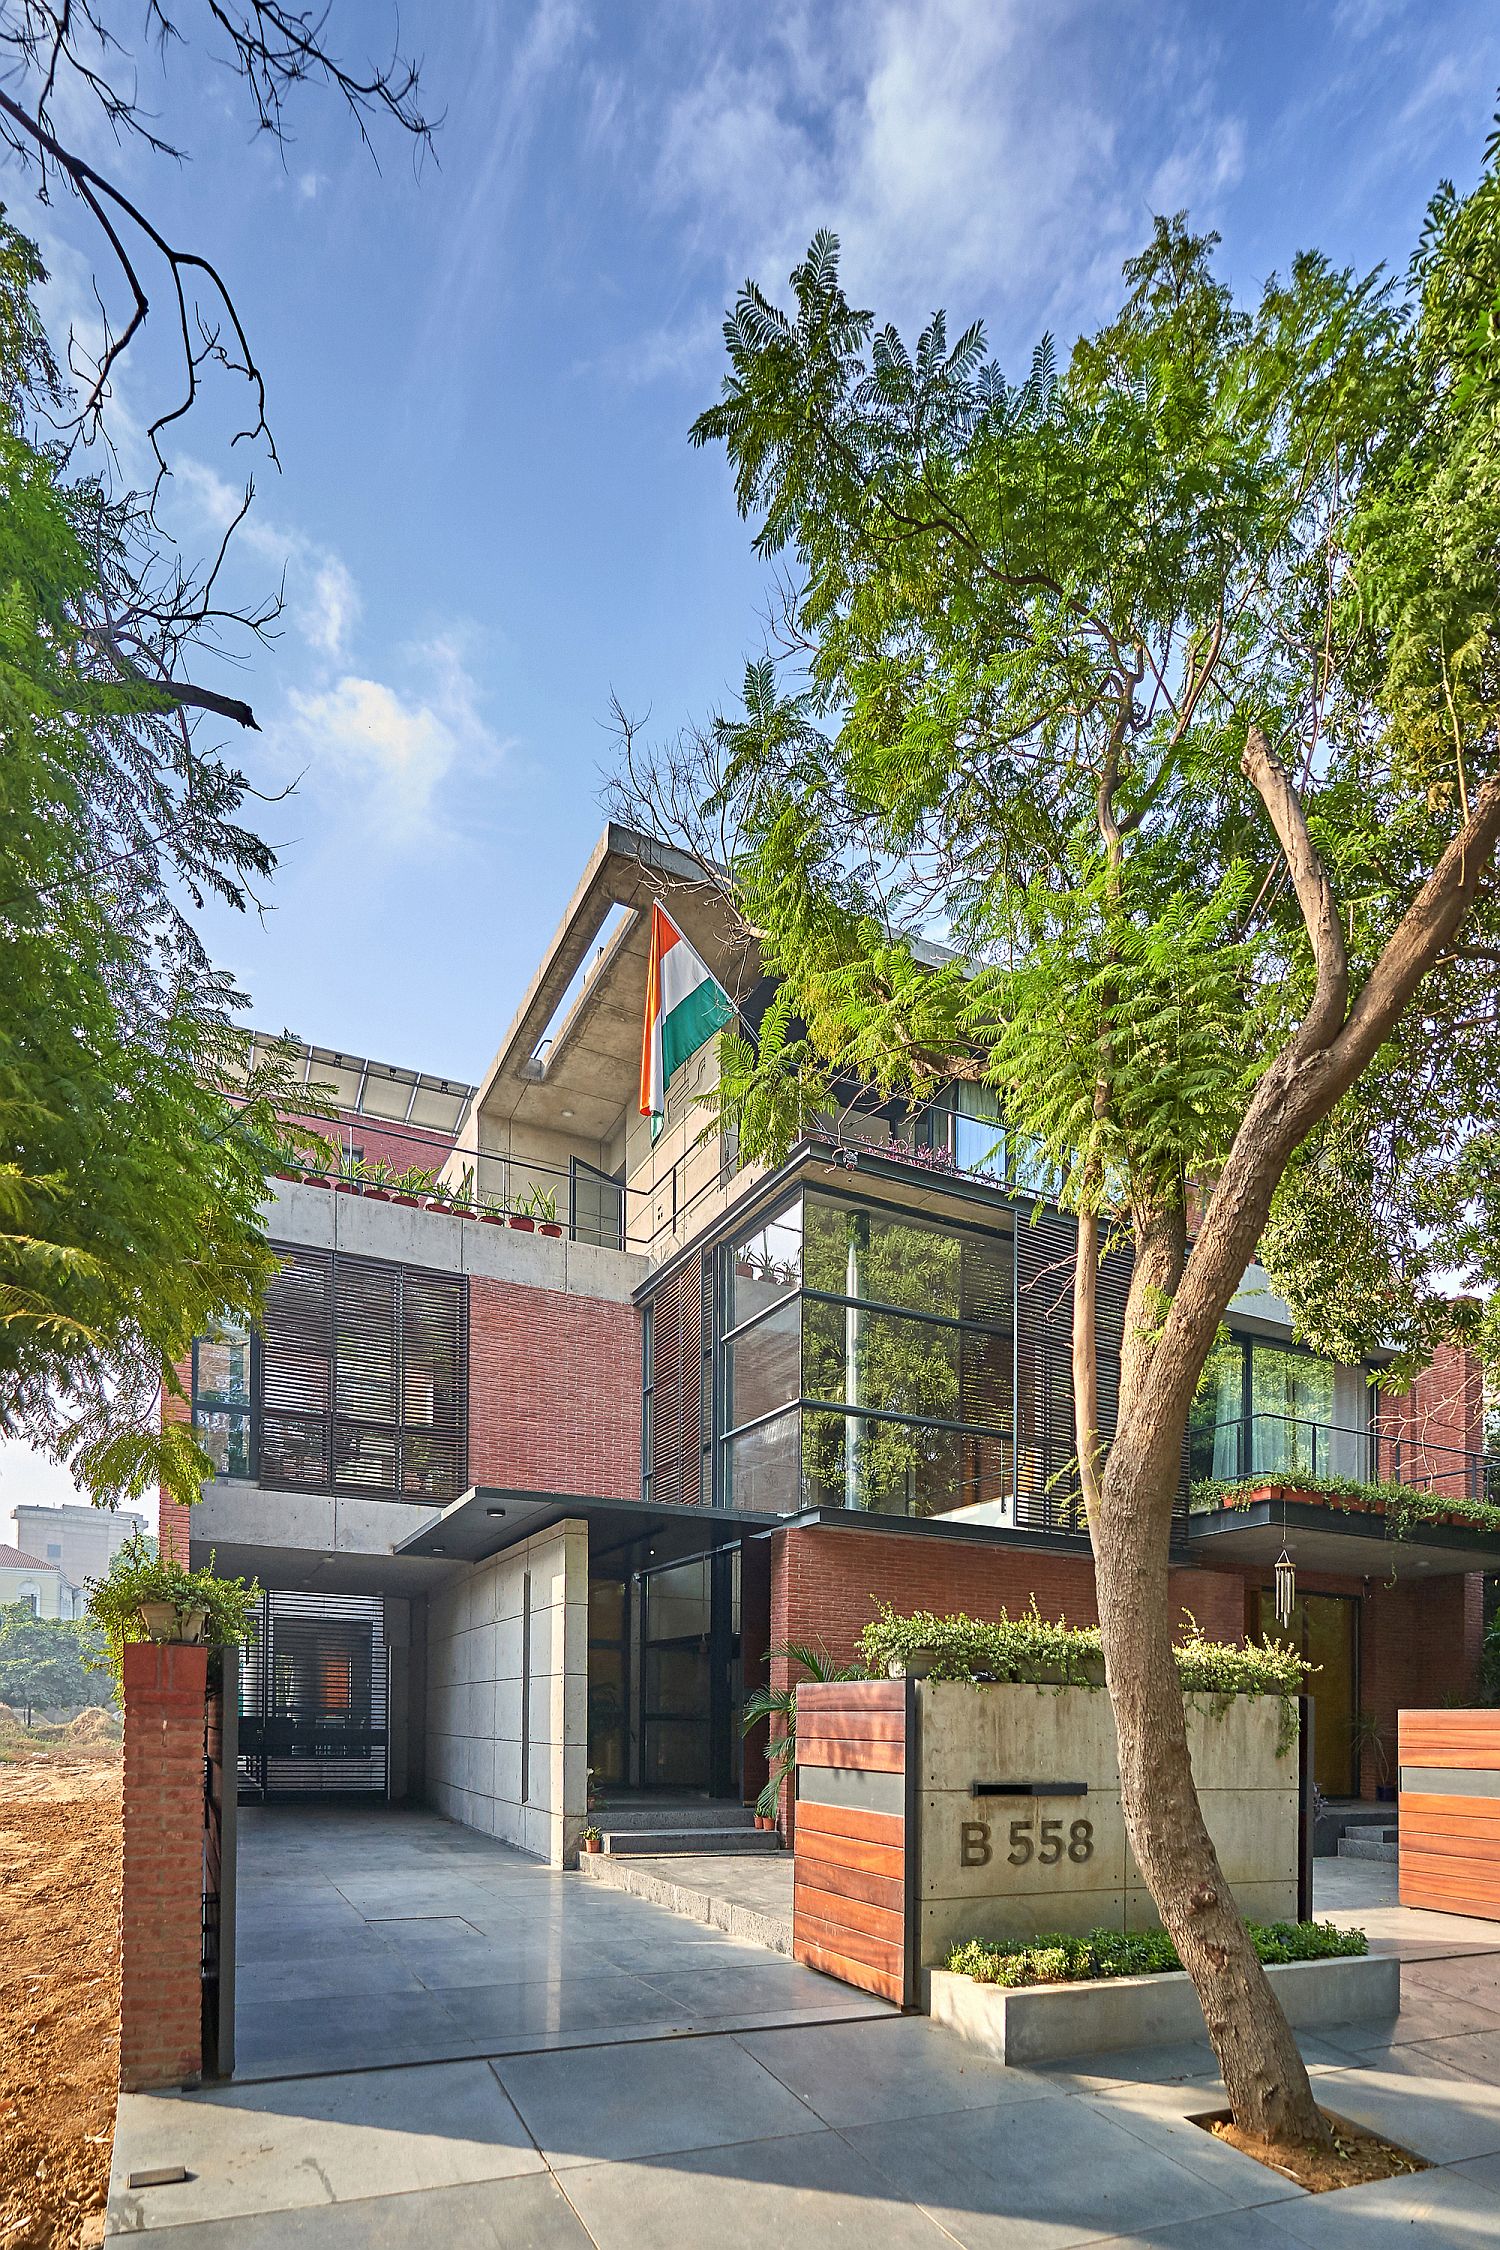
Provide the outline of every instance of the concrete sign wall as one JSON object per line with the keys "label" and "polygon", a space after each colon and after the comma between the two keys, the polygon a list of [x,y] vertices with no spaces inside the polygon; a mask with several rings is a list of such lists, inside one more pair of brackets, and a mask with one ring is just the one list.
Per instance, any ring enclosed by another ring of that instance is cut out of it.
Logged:
{"label": "concrete sign wall", "polygon": [[[925,1969],[941,1965],[954,1941],[1157,1927],[1159,1918],[1125,1838],[1113,1715],[1106,1693],[1086,1689],[903,1681],[798,1687],[798,1801],[794,1947],[796,1957],[859,1986],[913,2004]],[[1189,1743],[1204,1816],[1241,1910],[1257,1920],[1294,1919],[1298,1911],[1299,1785],[1296,1745],[1277,1755],[1283,1711],[1277,1698],[1236,1697],[1223,1712],[1189,1708]]]}

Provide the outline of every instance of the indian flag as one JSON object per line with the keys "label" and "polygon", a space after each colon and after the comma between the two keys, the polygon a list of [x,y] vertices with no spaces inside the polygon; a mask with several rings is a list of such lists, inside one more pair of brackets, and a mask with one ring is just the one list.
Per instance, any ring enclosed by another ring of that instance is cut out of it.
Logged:
{"label": "indian flag", "polygon": [[726,993],[659,904],[653,903],[640,1084],[640,1114],[658,1119],[664,1116],[667,1084],[674,1071],[732,1019],[736,1011]]}

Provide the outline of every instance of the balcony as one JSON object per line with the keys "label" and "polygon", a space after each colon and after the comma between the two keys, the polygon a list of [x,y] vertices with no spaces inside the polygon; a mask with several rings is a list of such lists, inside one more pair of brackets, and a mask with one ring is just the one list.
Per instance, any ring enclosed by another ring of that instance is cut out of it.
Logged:
{"label": "balcony", "polygon": [[1436,1575],[1500,1569],[1500,1455],[1439,1444],[1407,1429],[1345,1426],[1283,1414],[1261,1413],[1194,1429],[1191,1439],[1193,1471],[1189,1537],[1204,1563],[1215,1559],[1270,1567],[1284,1543],[1301,1566],[1342,1573],[1419,1572]]}

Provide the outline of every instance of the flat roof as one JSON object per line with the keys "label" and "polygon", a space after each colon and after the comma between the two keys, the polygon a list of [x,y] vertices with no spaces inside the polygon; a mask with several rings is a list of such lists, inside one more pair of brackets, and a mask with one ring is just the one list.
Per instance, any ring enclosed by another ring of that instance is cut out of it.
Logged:
{"label": "flat roof", "polygon": [[783,1526],[785,1517],[727,1510],[699,1505],[496,1487],[474,1487],[444,1508],[438,1516],[393,1549],[396,1556],[447,1561],[481,1562],[567,1519],[588,1521],[592,1539],[596,1528],[628,1545],[659,1536],[693,1535],[701,1545],[718,1545]]}

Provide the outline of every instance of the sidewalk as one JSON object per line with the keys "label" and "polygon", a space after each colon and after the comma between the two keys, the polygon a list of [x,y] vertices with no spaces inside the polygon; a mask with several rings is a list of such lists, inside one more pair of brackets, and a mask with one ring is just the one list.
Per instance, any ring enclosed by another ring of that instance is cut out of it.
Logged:
{"label": "sidewalk", "polygon": [[[1473,1950],[1479,1924],[1445,1951],[1409,1956],[1400,2019],[1308,2037],[1303,2046],[1324,2104],[1420,2150],[1436,2170],[1313,2199],[1188,2121],[1223,2101],[1208,2046],[1149,2050],[1034,2072],[1001,2067],[922,2019],[895,2017],[592,2042],[541,2051],[281,2079],[188,2096],[121,2098],[111,2227],[168,2235],[173,2250],[346,2250],[454,2242],[484,2250],[666,2250],[732,2240],[735,2250],[817,2250],[840,2242],[889,2250],[1063,2250],[1080,2243],[1235,2250],[1451,2249],[1500,2237],[1500,1952]],[[1370,1903],[1360,1919],[1393,1918],[1379,1942],[1435,1949],[1442,1935],[1402,1924],[1373,1867],[1361,1871]],[[653,1942],[670,1949],[673,1924],[689,1957],[707,1933],[644,1902],[616,1897],[615,1905],[654,1919]],[[123,2185],[128,2170],[182,2163],[189,2181],[132,2195]],[[553,1901],[578,1878],[534,1871]],[[1353,1919],[1354,1901],[1329,1910]]]}

